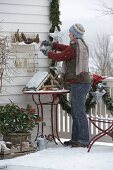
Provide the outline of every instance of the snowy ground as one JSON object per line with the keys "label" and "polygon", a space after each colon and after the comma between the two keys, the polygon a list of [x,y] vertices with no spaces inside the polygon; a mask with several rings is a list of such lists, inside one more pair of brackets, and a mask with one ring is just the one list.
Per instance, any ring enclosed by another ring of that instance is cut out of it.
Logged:
{"label": "snowy ground", "polygon": [[89,153],[87,152],[87,148],[75,148],[65,147],[60,144],[58,146],[53,143],[49,143],[48,148],[48,149],[43,150],[23,156],[11,159],[4,160],[0,160],[0,165],[5,164],[7,164],[7,170],[54,170],[104,170],[108,169],[109,170],[113,170],[113,144],[106,145],[102,143],[97,143],[94,145]]}

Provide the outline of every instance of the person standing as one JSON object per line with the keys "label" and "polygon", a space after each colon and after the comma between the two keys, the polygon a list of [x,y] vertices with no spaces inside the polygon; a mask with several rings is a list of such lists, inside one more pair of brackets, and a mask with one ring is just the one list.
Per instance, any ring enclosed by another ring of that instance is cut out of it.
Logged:
{"label": "person standing", "polygon": [[[73,123],[72,124],[72,129],[71,140],[67,141],[64,142],[65,146],[78,147],[87,147],[89,143],[89,133],[88,122],[86,114],[86,110],[85,106],[86,96],[89,91],[91,87],[91,78],[89,72],[89,65],[88,67],[89,59],[89,54],[88,47],[85,42],[83,38],[85,31],[84,27],[81,24],[77,23],[73,25],[69,28],[70,45],[66,45],[55,43],[50,43],[47,41],[43,41],[42,44],[43,45],[50,47],[46,49],[42,49],[43,54],[47,56],[48,56],[48,58],[53,60],[56,61],[63,61],[64,69],[65,67],[64,81],[68,84],[70,85],[71,105],[71,111]],[[51,50],[55,50],[55,52],[53,51]]]}

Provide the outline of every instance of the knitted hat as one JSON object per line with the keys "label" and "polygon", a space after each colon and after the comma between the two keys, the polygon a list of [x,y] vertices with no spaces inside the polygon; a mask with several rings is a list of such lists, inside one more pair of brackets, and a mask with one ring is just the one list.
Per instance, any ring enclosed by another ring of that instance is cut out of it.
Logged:
{"label": "knitted hat", "polygon": [[73,34],[76,38],[81,39],[82,39],[85,32],[85,31],[84,27],[80,24],[78,24],[78,23],[73,25],[69,28],[69,32]]}

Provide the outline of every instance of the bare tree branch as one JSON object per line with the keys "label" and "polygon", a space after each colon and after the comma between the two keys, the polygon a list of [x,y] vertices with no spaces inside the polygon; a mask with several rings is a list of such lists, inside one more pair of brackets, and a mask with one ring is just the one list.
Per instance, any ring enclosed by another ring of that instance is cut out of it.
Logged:
{"label": "bare tree branch", "polygon": [[11,74],[15,72],[14,71],[12,67],[10,66],[9,61],[11,58],[10,59],[10,54],[12,51],[12,50],[9,44],[10,43],[8,37],[3,35],[0,35],[0,92],[1,94],[3,84],[3,80],[4,80],[8,78],[9,78],[11,79],[9,75],[11,72]]}
{"label": "bare tree branch", "polygon": [[97,37],[94,48],[93,47],[93,52],[91,54],[92,60],[93,58],[93,63],[99,71],[101,75],[105,75],[112,76],[113,74],[113,68],[112,64],[113,58],[113,49],[111,47],[111,43],[110,36],[106,34],[101,35],[103,36],[97,35]]}
{"label": "bare tree branch", "polygon": [[111,0],[103,0],[105,1],[101,0],[100,3],[99,7],[100,5],[99,9],[96,10],[98,11],[103,15],[113,15],[113,1]]}

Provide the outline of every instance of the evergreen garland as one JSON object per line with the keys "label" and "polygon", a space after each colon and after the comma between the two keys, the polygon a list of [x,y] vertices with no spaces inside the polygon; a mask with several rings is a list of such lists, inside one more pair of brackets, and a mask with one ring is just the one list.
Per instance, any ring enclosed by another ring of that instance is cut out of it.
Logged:
{"label": "evergreen garland", "polygon": [[[49,33],[54,33],[55,29],[57,28],[58,31],[61,31],[60,25],[63,23],[60,21],[60,13],[59,8],[60,0],[52,0],[50,4],[50,11],[49,9],[50,13],[49,18],[51,25],[51,29],[50,27]],[[71,107],[68,100],[67,101],[66,95],[63,95],[59,97],[59,102],[63,110],[64,110],[68,113],[71,114]],[[51,65],[51,67],[54,67],[56,63],[56,62],[52,60]],[[50,69],[50,73],[54,76],[55,76],[55,72],[54,71]],[[49,36],[50,41],[53,41],[53,38]]]}
{"label": "evergreen garland", "polygon": [[52,33],[56,30],[54,29],[57,28],[59,32],[61,30],[60,27],[60,25],[63,23],[60,21],[60,17],[59,4],[59,0],[52,0],[52,2],[50,4],[50,14],[49,19],[51,23],[51,27],[49,32]]}
{"label": "evergreen garland", "polygon": [[[110,111],[111,115],[113,115],[113,101],[112,97],[111,97],[109,92],[108,90],[107,83],[102,82],[103,79],[105,79],[105,77],[99,76],[94,74],[93,77],[93,82],[91,91],[90,91],[86,100],[86,112],[89,113],[89,110],[96,105],[98,101],[94,100],[92,103],[92,98],[93,100],[94,96],[92,96],[91,92],[97,92],[95,91],[99,90],[100,94],[104,89],[105,93],[102,97],[103,101],[106,106],[108,111]],[[100,89],[98,86],[100,83]]]}
{"label": "evergreen garland", "polygon": [[[54,33],[56,27],[58,31],[61,31],[60,25],[63,23],[60,21],[60,13],[59,6],[60,0],[52,0],[50,4],[50,10],[49,8],[50,15],[49,13],[49,18],[51,25],[51,29],[50,27],[49,33]],[[55,61],[52,60],[51,63],[51,67],[55,66]],[[52,43],[53,39],[53,38],[49,36],[49,39]],[[51,74],[54,75],[54,73],[51,69]]]}
{"label": "evergreen garland", "polygon": [[106,94],[102,97],[104,102],[105,103],[107,108],[113,116],[113,99],[111,98],[109,93],[107,89],[106,90]]}
{"label": "evergreen garland", "polygon": [[[113,100],[110,96],[109,92],[108,92],[107,88],[103,88],[105,87],[102,88],[107,92],[102,96],[103,101],[107,108],[107,110],[109,110],[112,116],[113,114]],[[98,103],[96,101],[92,102],[91,102],[93,98],[93,97],[90,93],[89,91],[88,98],[86,100],[86,104],[85,102],[86,106],[86,112],[89,113],[90,109],[96,107],[94,106]]]}
{"label": "evergreen garland", "polygon": [[66,97],[66,95],[63,95],[59,97],[59,102],[63,110],[64,110],[69,114],[71,114],[71,106],[69,102]]}

